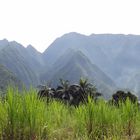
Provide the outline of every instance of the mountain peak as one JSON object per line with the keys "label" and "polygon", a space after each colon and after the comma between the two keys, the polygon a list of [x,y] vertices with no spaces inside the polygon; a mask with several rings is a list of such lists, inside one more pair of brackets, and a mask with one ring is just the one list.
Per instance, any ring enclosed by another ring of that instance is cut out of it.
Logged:
{"label": "mountain peak", "polygon": [[6,42],[10,42],[5,38],[2,40],[0,40],[1,41]]}
{"label": "mountain peak", "polygon": [[67,33],[61,36],[60,38],[63,37],[61,38],[65,37],[63,38],[69,38],[82,37],[86,37],[86,35],[76,32],[70,32],[68,33]]}
{"label": "mountain peak", "polygon": [[10,46],[14,46],[19,48],[19,47],[21,48],[25,48],[23,45],[13,40],[14,41],[10,41],[9,44]]}
{"label": "mountain peak", "polygon": [[2,39],[4,40],[0,40],[0,45],[4,45],[9,43],[10,42],[6,39]]}
{"label": "mountain peak", "polygon": [[32,50],[37,50],[30,44],[25,48]]}
{"label": "mountain peak", "polygon": [[30,44],[25,48],[29,51],[34,53],[38,52],[36,53],[41,53],[39,52]]}

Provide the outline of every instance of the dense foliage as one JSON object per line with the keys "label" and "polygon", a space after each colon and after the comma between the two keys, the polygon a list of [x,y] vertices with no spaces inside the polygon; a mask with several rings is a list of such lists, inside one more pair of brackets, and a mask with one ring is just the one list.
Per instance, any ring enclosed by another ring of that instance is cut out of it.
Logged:
{"label": "dense foliage", "polygon": [[79,84],[73,84],[71,85],[67,79],[66,81],[60,78],[60,85],[55,89],[56,88],[51,88],[48,86],[43,86],[41,90],[38,92],[38,96],[41,98],[56,99],[63,101],[65,103],[69,103],[67,104],[76,106],[80,104],[88,101],[88,97],[92,98],[93,100],[97,100],[99,96],[102,96],[102,94],[98,92],[97,91],[96,86],[90,83],[89,83],[87,79],[82,78],[79,80]]}
{"label": "dense foliage", "polygon": [[138,105],[133,103],[127,99],[125,103],[123,103],[118,107],[108,104],[105,100],[101,99],[95,102],[89,97],[86,104],[81,104],[76,107],[67,105],[59,101],[51,100],[47,102],[43,99],[37,98],[37,92],[33,89],[26,91],[26,90],[19,94],[19,91],[9,88],[7,94],[6,98],[0,100],[0,139],[3,140],[111,140],[118,140],[139,139],[140,121],[140,111]]}

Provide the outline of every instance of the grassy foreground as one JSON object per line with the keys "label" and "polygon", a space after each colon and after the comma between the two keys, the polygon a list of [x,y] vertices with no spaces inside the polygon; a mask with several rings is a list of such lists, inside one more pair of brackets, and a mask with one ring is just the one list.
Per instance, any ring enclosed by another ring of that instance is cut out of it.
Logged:
{"label": "grassy foreground", "polygon": [[51,101],[48,103],[42,100],[37,98],[37,94],[35,90],[31,89],[30,91],[25,91],[19,94],[18,90],[14,90],[10,87],[8,90],[6,99],[0,99],[0,140],[99,140],[132,140],[130,139],[140,140],[140,111],[137,105],[132,104],[128,99],[126,104],[122,104],[119,108],[108,104],[103,100],[101,100],[95,103],[89,99],[88,103],[80,106],[76,108],[75,107],[66,105],[57,101]]}

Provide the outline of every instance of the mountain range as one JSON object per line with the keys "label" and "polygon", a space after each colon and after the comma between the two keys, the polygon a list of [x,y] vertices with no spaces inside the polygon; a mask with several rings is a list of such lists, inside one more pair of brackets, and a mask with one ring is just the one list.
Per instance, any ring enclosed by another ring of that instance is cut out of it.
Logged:
{"label": "mountain range", "polygon": [[92,34],[88,36],[73,32],[71,32],[60,37],[55,40],[43,53],[38,52],[34,47],[30,45],[25,48],[25,47],[15,41],[10,42],[5,39],[0,41],[0,64],[10,72],[19,80],[25,84],[28,89],[31,85],[36,86],[46,82],[50,82],[52,86],[58,85],[60,77],[61,78],[68,80],[72,83],[77,83],[80,77],[84,77],[88,79],[95,84],[99,91],[103,93],[105,97],[109,97],[116,89],[121,88],[127,89],[135,91],[137,95],[140,95],[140,89],[139,85],[140,81],[140,36],[138,35],[109,34]]}

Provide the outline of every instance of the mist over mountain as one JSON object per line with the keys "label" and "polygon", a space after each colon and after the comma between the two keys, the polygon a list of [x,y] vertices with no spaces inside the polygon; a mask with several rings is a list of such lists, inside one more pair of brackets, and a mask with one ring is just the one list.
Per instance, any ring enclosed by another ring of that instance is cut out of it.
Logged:
{"label": "mist over mountain", "polygon": [[72,82],[77,82],[80,77],[84,77],[95,83],[99,91],[104,92],[107,96],[117,88],[122,88],[134,90],[139,95],[140,90],[139,86],[140,80],[139,76],[140,70],[140,36],[138,35],[109,34],[93,34],[88,36],[73,32],[64,35],[58,38],[42,53],[38,52],[34,47],[30,45],[26,48],[20,44],[14,41],[10,42],[5,39],[0,41],[0,63],[10,71],[20,80],[28,87],[31,85],[36,86],[44,82],[50,82],[54,85],[58,84],[59,79],[63,78]]}

